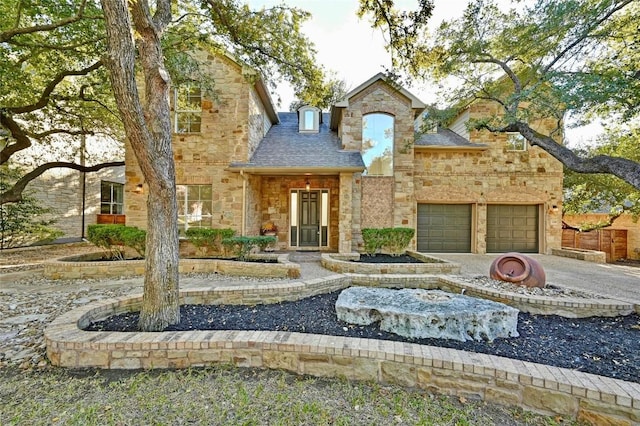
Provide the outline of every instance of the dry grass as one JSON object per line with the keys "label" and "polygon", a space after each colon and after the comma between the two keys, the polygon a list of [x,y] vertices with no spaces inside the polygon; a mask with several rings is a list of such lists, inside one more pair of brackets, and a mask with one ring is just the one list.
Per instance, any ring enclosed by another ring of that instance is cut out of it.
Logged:
{"label": "dry grass", "polygon": [[54,370],[24,373],[16,370],[0,370],[0,425],[136,425],[141,424],[168,425],[191,424],[237,425],[392,425],[549,425],[573,423],[479,402],[461,402],[455,398],[436,396],[414,390],[373,384],[295,376],[284,372],[234,368],[221,366],[203,369],[137,372],[121,371],[78,371]]}

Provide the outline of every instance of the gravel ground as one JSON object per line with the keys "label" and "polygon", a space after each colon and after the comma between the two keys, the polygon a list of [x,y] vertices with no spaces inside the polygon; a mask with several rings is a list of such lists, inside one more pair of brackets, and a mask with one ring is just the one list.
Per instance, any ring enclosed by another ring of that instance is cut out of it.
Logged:
{"label": "gravel ground", "polygon": [[[519,313],[518,326],[519,338],[497,339],[492,342],[467,341],[463,342],[447,339],[410,339],[380,330],[377,324],[367,326],[353,325],[337,320],[335,312],[335,304],[339,292],[309,297],[298,302],[286,302],[270,305],[242,306],[226,305],[209,306],[205,305],[186,305],[181,307],[181,323],[168,327],[166,331],[209,330],[272,330],[402,341],[471,351],[557,366],[629,381],[640,382],[640,316],[633,314],[625,317],[572,319],[555,316],[532,315],[524,313]],[[106,320],[92,324],[89,329],[93,331],[136,331],[139,316],[136,312],[111,317]]]}

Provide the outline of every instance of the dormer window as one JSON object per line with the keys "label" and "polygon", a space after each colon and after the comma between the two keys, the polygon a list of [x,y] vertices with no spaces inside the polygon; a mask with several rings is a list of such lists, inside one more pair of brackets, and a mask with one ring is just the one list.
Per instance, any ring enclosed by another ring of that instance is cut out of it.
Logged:
{"label": "dormer window", "polygon": [[321,110],[318,108],[310,106],[303,106],[298,109],[299,127],[299,133],[319,133],[319,125],[321,122]]}

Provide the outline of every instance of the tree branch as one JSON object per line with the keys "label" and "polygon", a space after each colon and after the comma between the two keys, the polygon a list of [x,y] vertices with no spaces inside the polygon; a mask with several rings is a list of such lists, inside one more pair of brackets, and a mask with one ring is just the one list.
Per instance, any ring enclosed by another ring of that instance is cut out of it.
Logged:
{"label": "tree branch", "polygon": [[87,173],[97,171],[109,167],[123,166],[125,161],[117,161],[98,164],[93,166],[84,166],[68,162],[53,162],[44,164],[36,168],[24,176],[15,183],[13,187],[0,194],[0,205],[22,201],[22,194],[27,185],[46,171],[55,168],[68,168]]}
{"label": "tree branch", "polygon": [[640,189],[640,164],[626,158],[603,155],[585,158],[579,156],[570,149],[559,143],[549,136],[540,133],[531,128],[528,124],[519,121],[502,127],[495,127],[491,126],[487,123],[481,123],[478,128],[483,128],[492,132],[519,132],[532,146],[538,146],[555,158],[568,168],[578,173],[603,173],[615,175],[633,186],[637,189]]}
{"label": "tree branch", "polygon": [[85,68],[80,70],[69,70],[61,72],[54,77],[46,86],[37,102],[31,104],[18,107],[5,107],[4,110],[15,114],[29,113],[44,107],[49,103],[51,94],[55,89],[59,83],[69,76],[77,76],[86,75],[98,69],[103,65],[100,60]]}
{"label": "tree branch", "polygon": [[33,33],[53,30],[58,28],[78,21],[84,18],[84,11],[86,4],[86,0],[82,0],[76,15],[50,24],[37,25],[28,27],[17,28],[18,22],[16,22],[16,27],[6,31],[0,32],[0,43],[6,42],[18,35],[29,34]]}
{"label": "tree branch", "polygon": [[556,55],[549,64],[542,69],[541,74],[545,74],[567,53],[587,38],[588,38],[591,31],[599,26],[608,19],[616,12],[622,9],[635,0],[624,0],[619,4],[599,19],[591,23],[591,25],[579,36],[572,42],[568,44],[565,48]]}
{"label": "tree branch", "polygon": [[32,144],[30,139],[25,132],[15,120],[10,115],[6,114],[4,110],[0,109],[0,125],[8,130],[15,141],[15,143],[6,145],[0,152],[0,165],[6,163],[12,155],[19,151],[29,148]]}

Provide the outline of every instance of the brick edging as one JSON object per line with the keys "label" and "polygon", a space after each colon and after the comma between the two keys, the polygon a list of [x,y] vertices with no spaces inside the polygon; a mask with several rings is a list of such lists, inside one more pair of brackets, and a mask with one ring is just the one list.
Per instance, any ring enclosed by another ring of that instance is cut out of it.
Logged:
{"label": "brick edging", "polygon": [[[53,365],[76,368],[90,367],[119,369],[150,368],[180,368],[225,363],[237,366],[284,369],[295,373],[392,383],[509,405],[517,405],[527,410],[573,417],[594,423],[605,422],[620,424],[640,422],[640,384],[549,366],[494,356],[451,349],[399,342],[286,332],[254,331],[203,331],[144,333],[88,332],[79,328],[91,322],[120,312],[138,310],[141,302],[141,294],[92,303],[72,311],[54,320],[45,330],[47,354]],[[320,279],[282,284],[192,289],[181,292],[181,303],[268,303],[283,300],[294,300],[343,288],[351,284],[353,277],[338,274]]]}

